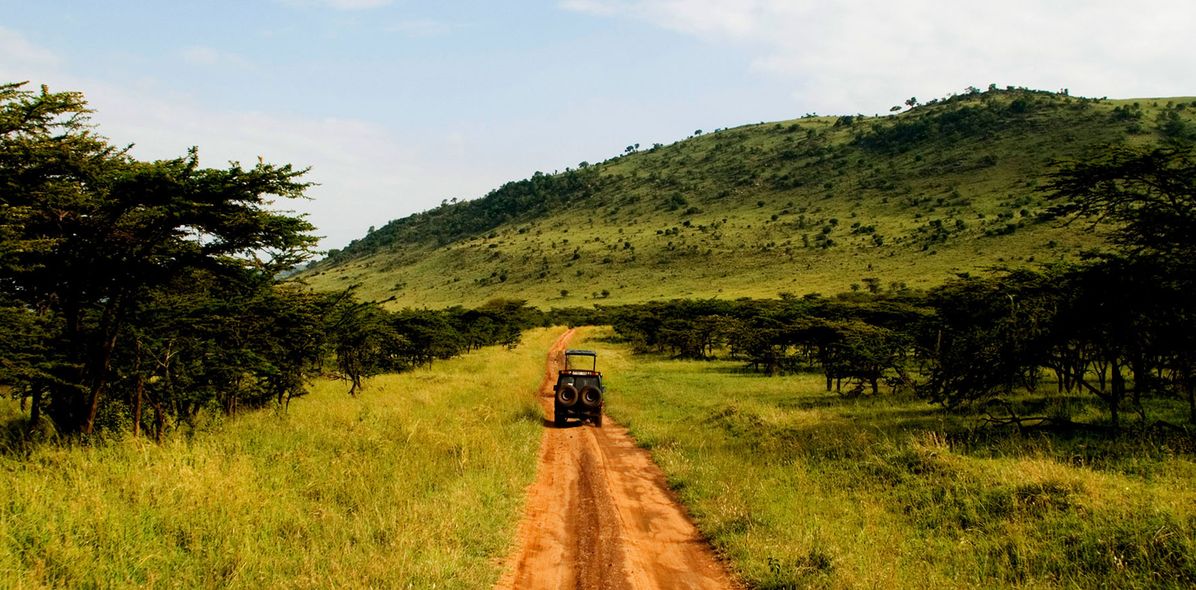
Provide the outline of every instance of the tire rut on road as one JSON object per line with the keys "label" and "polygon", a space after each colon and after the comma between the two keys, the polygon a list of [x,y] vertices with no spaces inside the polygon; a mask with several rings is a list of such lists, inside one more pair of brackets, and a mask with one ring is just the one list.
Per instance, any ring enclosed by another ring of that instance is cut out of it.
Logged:
{"label": "tire rut on road", "polygon": [[666,486],[664,476],[646,451],[637,447],[626,429],[604,417],[604,427],[582,426],[552,427],[552,389],[566,346],[576,331],[569,329],[557,340],[548,354],[545,377],[538,394],[548,418],[539,454],[536,481],[532,484],[519,533],[519,545],[507,561],[505,573],[496,588],[506,590],[575,588],[580,589],[658,589],[672,588],[717,589],[738,588]]}

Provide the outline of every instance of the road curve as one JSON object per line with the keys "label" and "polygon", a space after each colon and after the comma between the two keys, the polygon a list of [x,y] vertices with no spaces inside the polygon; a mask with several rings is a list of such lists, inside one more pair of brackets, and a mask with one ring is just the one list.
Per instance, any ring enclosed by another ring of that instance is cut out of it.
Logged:
{"label": "road curve", "polygon": [[532,484],[518,536],[518,547],[507,559],[504,574],[496,587],[500,590],[556,589],[724,589],[737,587],[666,486],[664,477],[647,452],[637,447],[626,429],[605,418],[602,429],[588,425],[559,428],[551,427],[553,386],[564,350],[575,332],[572,328],[561,335],[548,353],[545,377],[538,394],[548,419],[540,450],[536,481]]}

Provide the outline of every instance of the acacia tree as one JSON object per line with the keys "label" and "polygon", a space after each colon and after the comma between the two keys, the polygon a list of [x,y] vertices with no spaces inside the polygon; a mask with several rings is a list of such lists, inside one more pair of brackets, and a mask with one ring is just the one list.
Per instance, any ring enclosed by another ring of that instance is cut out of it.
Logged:
{"label": "acacia tree", "polygon": [[89,433],[94,429],[97,412],[115,376],[113,361],[135,342],[129,335],[130,319],[136,317],[153,294],[193,269],[202,269],[228,280],[248,274],[268,278],[306,258],[316,242],[307,220],[268,208],[271,199],[301,197],[309,184],[299,180],[306,170],[260,163],[249,169],[233,163],[226,169],[201,168],[196,149],[175,160],[140,162],[95,135],[88,124],[88,110],[80,93],[29,92],[20,84],[0,85],[0,239],[0,288],[9,314],[26,314],[54,328],[37,339],[54,354],[24,362],[7,372],[23,374],[18,385],[48,394],[50,415],[62,430]]}
{"label": "acacia tree", "polygon": [[1039,367],[1047,363],[1058,305],[1057,281],[1048,275],[1028,270],[1006,271],[987,278],[962,277],[932,291],[927,298],[936,315],[926,323],[920,338],[920,347],[928,379],[920,392],[931,400],[953,407],[972,402],[983,402],[1011,391],[1017,386],[1034,387]]}
{"label": "acacia tree", "polygon": [[[1063,167],[1043,189],[1059,203],[1051,211],[1071,222],[1079,220],[1110,225],[1112,239],[1120,252],[1102,257],[1075,272],[1080,305],[1091,313],[1083,321],[1072,322],[1110,366],[1112,389],[1107,392],[1091,387],[1079,379],[1079,383],[1108,401],[1116,425],[1118,405],[1128,392],[1142,416],[1141,396],[1165,385],[1156,375],[1169,375],[1170,384],[1188,399],[1192,422],[1196,422],[1196,328],[1196,228],[1196,166],[1190,146],[1149,149],[1111,148],[1105,156]],[[1133,389],[1128,391],[1122,371],[1124,365],[1133,377]]]}
{"label": "acacia tree", "polygon": [[1093,223],[1108,222],[1112,223],[1112,238],[1125,254],[1136,257],[1159,257],[1169,264],[1190,268],[1196,254],[1196,166],[1191,149],[1161,148],[1145,151],[1128,148],[1112,148],[1100,157],[1062,167],[1043,188],[1047,196],[1059,203],[1051,208],[1051,213],[1073,220],[1087,220]]}
{"label": "acacia tree", "polygon": [[347,291],[335,304],[329,328],[338,376],[350,383],[349,395],[353,396],[361,389],[364,378],[399,367],[396,353],[408,346],[391,325],[387,313],[373,304],[354,301]]}
{"label": "acacia tree", "polygon": [[867,384],[872,395],[878,395],[880,379],[890,376],[899,382],[908,380],[904,374],[905,357],[911,346],[906,334],[857,320],[834,324],[833,328],[838,335],[838,339],[833,346],[837,349],[834,355],[835,361],[830,372],[837,378],[845,378],[856,381],[848,393],[853,394],[863,393]]}

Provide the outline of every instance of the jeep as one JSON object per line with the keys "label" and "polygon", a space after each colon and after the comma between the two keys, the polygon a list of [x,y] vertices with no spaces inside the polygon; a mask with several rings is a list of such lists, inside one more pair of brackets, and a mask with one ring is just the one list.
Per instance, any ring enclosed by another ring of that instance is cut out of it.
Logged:
{"label": "jeep", "polygon": [[558,427],[564,426],[569,417],[575,417],[582,421],[589,420],[596,426],[601,427],[602,423],[603,401],[604,388],[601,373],[596,370],[596,355],[595,351],[570,349],[565,351],[565,366],[558,374],[558,380],[554,387],[554,424]]}

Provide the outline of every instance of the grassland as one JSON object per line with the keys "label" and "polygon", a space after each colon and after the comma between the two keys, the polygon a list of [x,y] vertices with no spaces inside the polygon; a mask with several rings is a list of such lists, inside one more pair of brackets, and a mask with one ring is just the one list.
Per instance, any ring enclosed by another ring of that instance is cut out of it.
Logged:
{"label": "grassland", "polygon": [[[126,437],[88,446],[50,444],[4,448],[0,462],[0,586],[23,588],[55,587],[246,588],[480,588],[492,586],[520,515],[522,493],[532,479],[542,426],[540,413],[531,394],[543,374],[543,355],[556,333],[541,329],[525,335],[524,344],[514,351],[492,348],[410,373],[373,378],[360,398],[348,398],[343,382],[322,381],[309,396],[295,400],[287,413],[257,412],[175,433],[164,445]],[[16,420],[16,409],[6,401],[4,421]]]}
{"label": "grassland", "polygon": [[[810,117],[724,129],[587,166],[596,176],[593,194],[565,206],[521,217],[518,211],[494,228],[443,244],[425,240],[399,242],[372,249],[360,248],[334,264],[317,265],[303,276],[320,290],[359,285],[361,296],[397,307],[475,305],[495,297],[518,297],[544,308],[687,297],[775,297],[779,292],[833,294],[860,287],[864,278],[877,278],[883,286],[929,287],[955,275],[997,265],[1015,266],[1071,259],[1103,242],[1100,232],[1047,220],[1040,215],[1051,205],[1037,189],[1056,161],[1082,158],[1109,144],[1147,145],[1161,141],[1155,121],[1168,112],[1190,123],[1196,114],[1192,99],[1084,100],[1063,96],[999,91],[963,97],[885,117]],[[447,205],[435,219],[451,220],[459,205]],[[924,125],[932,130],[920,136],[908,131]],[[1020,99],[1031,105],[1019,112],[1013,104]],[[1136,103],[1135,116],[1122,114]]]}
{"label": "grassland", "polygon": [[[977,427],[977,417],[944,414],[924,402],[909,398],[845,399],[824,391],[820,376],[802,375],[770,378],[743,372],[736,362],[675,361],[653,356],[632,356],[623,345],[611,343],[600,333],[584,346],[599,349],[609,379],[608,412],[631,429],[641,445],[649,448],[701,529],[743,577],[756,588],[800,588],[1191,587],[1196,580],[1196,442],[1178,437],[1128,435],[1111,439],[1082,432],[1026,435]],[[1081,397],[1049,410],[1082,421],[1101,421],[1100,410]],[[1029,393],[1021,402],[1035,403]]]}

